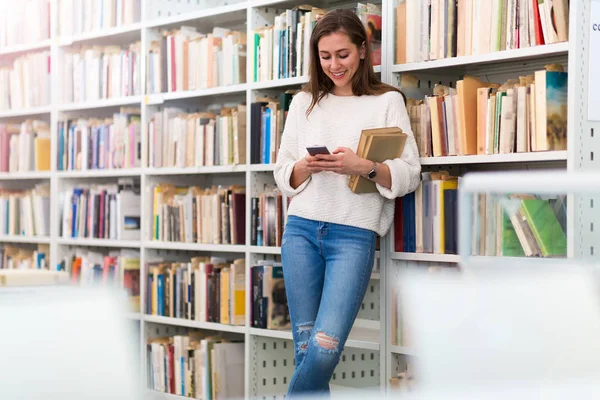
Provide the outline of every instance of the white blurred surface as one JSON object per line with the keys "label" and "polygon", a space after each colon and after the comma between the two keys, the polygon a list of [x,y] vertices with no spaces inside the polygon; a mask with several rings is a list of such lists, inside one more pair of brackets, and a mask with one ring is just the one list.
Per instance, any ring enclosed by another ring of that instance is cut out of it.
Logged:
{"label": "white blurred surface", "polygon": [[413,360],[415,378],[419,391],[412,398],[492,399],[573,398],[598,398],[600,394],[600,300],[598,294],[599,278],[591,270],[572,264],[565,264],[556,267],[468,269],[456,274],[427,274],[409,273],[403,274],[400,289],[414,344],[413,349],[417,355]]}
{"label": "white blurred surface", "polygon": [[139,359],[135,356],[139,343],[131,326],[127,322],[122,311],[126,306],[125,299],[117,293],[107,292],[92,288],[54,287],[0,289],[0,399],[55,400],[89,400],[96,399],[127,400],[140,398]]}

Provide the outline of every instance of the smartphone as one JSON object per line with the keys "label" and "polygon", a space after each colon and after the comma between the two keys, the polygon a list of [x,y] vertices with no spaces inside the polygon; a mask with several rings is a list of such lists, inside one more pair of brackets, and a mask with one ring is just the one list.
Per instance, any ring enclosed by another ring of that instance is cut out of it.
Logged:
{"label": "smartphone", "polygon": [[306,149],[311,156],[315,156],[318,154],[330,154],[330,153],[326,146],[308,146]]}

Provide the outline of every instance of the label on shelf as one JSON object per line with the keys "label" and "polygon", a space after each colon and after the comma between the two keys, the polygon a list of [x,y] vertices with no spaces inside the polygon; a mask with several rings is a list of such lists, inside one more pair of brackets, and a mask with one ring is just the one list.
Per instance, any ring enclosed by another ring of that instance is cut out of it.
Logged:
{"label": "label on shelf", "polygon": [[588,78],[588,120],[593,121],[600,121],[600,75],[597,71],[598,66],[600,66],[600,0],[591,0],[591,11],[588,55],[589,53]]}

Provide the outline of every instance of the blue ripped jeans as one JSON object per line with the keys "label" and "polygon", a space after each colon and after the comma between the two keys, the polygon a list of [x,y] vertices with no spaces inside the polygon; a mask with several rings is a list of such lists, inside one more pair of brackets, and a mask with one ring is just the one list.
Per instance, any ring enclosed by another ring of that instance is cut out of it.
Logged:
{"label": "blue ripped jeans", "polygon": [[373,231],[344,225],[314,221],[291,215],[288,219],[282,241],[282,261],[286,291],[291,320],[295,352],[295,371],[289,385],[288,397],[311,395],[329,396],[329,382],[338,363],[347,338],[356,318],[369,283],[374,259],[376,235]]}

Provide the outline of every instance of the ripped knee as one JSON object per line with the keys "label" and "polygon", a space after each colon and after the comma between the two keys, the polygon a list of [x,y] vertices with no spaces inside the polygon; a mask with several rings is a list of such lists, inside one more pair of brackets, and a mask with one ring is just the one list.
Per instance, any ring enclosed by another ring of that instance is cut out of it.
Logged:
{"label": "ripped knee", "polygon": [[308,340],[304,341],[298,342],[296,350],[298,354],[306,354],[308,350]]}
{"label": "ripped knee", "polygon": [[297,328],[297,333],[300,334],[306,334],[310,337],[314,324],[315,323],[311,321],[309,322],[305,322],[296,324]]}
{"label": "ripped knee", "polygon": [[331,353],[336,353],[340,350],[338,349],[339,343],[339,339],[333,335],[329,335],[322,331],[318,331],[314,338],[315,341],[319,348],[322,352]]}

